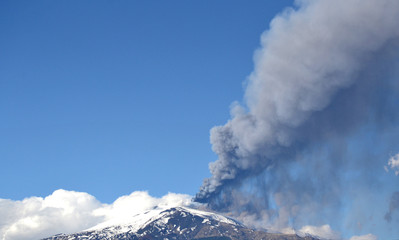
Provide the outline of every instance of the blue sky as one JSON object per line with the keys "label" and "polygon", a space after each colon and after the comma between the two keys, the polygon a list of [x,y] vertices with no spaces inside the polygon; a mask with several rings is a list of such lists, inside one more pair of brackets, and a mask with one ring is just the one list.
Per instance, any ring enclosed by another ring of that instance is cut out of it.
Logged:
{"label": "blue sky", "polygon": [[209,129],[214,126],[224,124],[229,117],[229,106],[233,101],[242,99],[244,81],[253,68],[253,52],[259,45],[260,34],[268,28],[270,20],[285,7],[292,5],[292,1],[285,0],[273,1],[120,1],[0,1],[0,159],[2,166],[0,172],[0,198],[21,199],[30,196],[46,196],[59,188],[87,192],[103,202],[112,202],[119,196],[138,190],[148,190],[153,196],[161,196],[170,191],[195,195],[204,178],[209,176],[208,163],[217,159],[209,142]]}
{"label": "blue sky", "polygon": [[[236,200],[245,213],[251,214],[251,203],[262,203],[254,207],[255,225],[267,223],[266,228],[277,229],[292,224],[296,231],[310,226],[312,232],[322,231],[348,239],[355,235],[364,235],[363,240],[385,239],[398,234],[396,227],[398,222],[399,121],[398,46],[399,3],[394,0],[322,1],[296,1],[298,5],[279,16],[275,16],[294,4],[293,0],[269,1],[265,0],[243,1],[230,0],[164,1],[76,1],[58,0],[34,1],[6,0],[0,2],[0,210],[0,236],[12,230],[18,235],[29,234],[28,227],[43,237],[63,231],[81,231],[82,227],[57,230],[54,226],[70,226],[71,218],[58,216],[69,214],[81,222],[97,223],[114,215],[94,216],[96,209],[117,207],[121,200],[127,209],[138,202],[162,202],[169,197],[176,202],[186,202],[200,190],[208,204],[233,192],[230,203],[233,208]],[[16,225],[19,219],[35,218],[38,224]],[[223,125],[213,129],[211,139],[218,156],[211,151],[210,128]],[[234,105],[234,116],[230,116],[230,106],[235,101],[242,103]],[[80,215],[87,210],[89,218]],[[243,101],[244,90],[248,99]]]}

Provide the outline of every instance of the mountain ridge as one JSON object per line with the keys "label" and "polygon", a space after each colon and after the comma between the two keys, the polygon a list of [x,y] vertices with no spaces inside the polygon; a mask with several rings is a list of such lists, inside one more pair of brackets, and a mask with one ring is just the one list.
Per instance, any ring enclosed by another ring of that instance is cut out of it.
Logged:
{"label": "mountain ridge", "polygon": [[307,236],[302,237],[295,234],[270,233],[266,231],[252,229],[245,226],[237,220],[215,213],[184,207],[175,207],[167,209],[155,209],[133,216],[130,223],[126,222],[122,224],[107,226],[101,224],[81,232],[70,234],[58,234],[42,240],[119,240],[151,240],[149,239],[160,240],[170,239],[179,240],[191,239],[200,240],[235,240],[242,239],[265,240],[318,240],[318,238]]}

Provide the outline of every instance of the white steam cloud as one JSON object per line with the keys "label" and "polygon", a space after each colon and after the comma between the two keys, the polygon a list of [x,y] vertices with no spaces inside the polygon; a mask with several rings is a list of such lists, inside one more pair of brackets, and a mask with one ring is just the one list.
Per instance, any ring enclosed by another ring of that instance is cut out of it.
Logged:
{"label": "white steam cloud", "polygon": [[20,240],[39,239],[60,233],[73,233],[87,229],[101,223],[108,225],[119,224],[124,222],[135,214],[142,213],[155,207],[162,208],[169,208],[179,206],[186,206],[190,205],[192,197],[187,195],[170,193],[160,198],[151,197],[147,192],[138,191],[126,196],[120,197],[111,204],[102,204],[94,197],[87,193],[62,190],[56,190],[50,195],[44,198],[38,197],[33,197],[27,198],[21,201],[14,201],[0,198],[0,240]]}

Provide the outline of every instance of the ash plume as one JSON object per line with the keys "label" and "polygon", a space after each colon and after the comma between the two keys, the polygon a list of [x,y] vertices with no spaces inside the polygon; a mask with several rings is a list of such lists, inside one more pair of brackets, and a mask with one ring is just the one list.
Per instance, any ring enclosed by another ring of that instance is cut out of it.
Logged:
{"label": "ash plume", "polygon": [[[390,147],[392,143],[384,145],[389,140],[398,140],[394,133],[398,133],[398,78],[394,68],[398,66],[399,46],[399,1],[393,0],[304,0],[296,2],[297,6],[286,10],[272,20],[269,30],[261,35],[261,48],[256,51],[254,71],[248,78],[244,105],[234,104],[231,110],[232,117],[225,125],[212,128],[210,138],[213,150],[219,158],[208,165],[212,176],[204,181],[194,200],[198,202],[207,203],[214,209],[225,211],[236,211],[243,219],[260,219],[277,224],[281,221],[281,227],[301,218],[299,212],[318,208],[320,216],[327,211],[323,206],[329,205],[338,210],[343,191],[360,184],[356,191],[362,191],[367,183],[376,180],[366,169],[382,169],[378,155]],[[352,150],[361,144],[365,148],[362,152]],[[359,178],[352,179],[349,170],[357,173]],[[380,142],[366,140],[373,137],[381,138]],[[340,214],[333,210],[325,215]],[[307,219],[301,219],[301,223],[307,223]],[[356,145],[356,139],[362,143]]]}

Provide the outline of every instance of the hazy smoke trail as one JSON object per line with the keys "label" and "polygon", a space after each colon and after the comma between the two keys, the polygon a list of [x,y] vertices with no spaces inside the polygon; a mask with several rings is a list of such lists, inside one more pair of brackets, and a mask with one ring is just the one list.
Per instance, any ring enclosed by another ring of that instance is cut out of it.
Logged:
{"label": "hazy smoke trail", "polygon": [[392,216],[393,212],[397,209],[399,209],[399,192],[394,192],[391,197],[389,209],[385,216],[385,218],[389,223],[392,219]]}
{"label": "hazy smoke trail", "polygon": [[[399,0],[304,0],[297,2],[298,10],[289,9],[273,20],[268,31],[263,34],[261,40],[262,47],[255,53],[255,71],[249,76],[245,99],[246,106],[235,105],[232,109],[232,118],[223,126],[214,127],[211,131],[211,141],[214,152],[218,154],[219,159],[209,165],[212,176],[204,182],[194,201],[209,203],[212,207],[220,209],[242,209],[241,215],[253,208],[264,218],[265,214],[259,213],[260,206],[268,208],[271,203],[279,208],[279,217],[286,216],[285,223],[300,210],[291,209],[296,204],[314,202],[315,195],[318,202],[313,205],[335,202],[331,198],[337,198],[341,191],[339,184],[351,177],[340,172],[344,168],[380,167],[369,149],[364,150],[363,165],[354,159],[349,160],[344,158],[350,155],[347,144],[363,134],[368,138],[372,134],[379,136],[378,132],[385,132],[397,126],[398,82],[392,71],[397,63],[399,40]],[[250,182],[247,189],[254,185],[258,186],[253,196],[242,193],[245,184],[253,177],[257,177],[254,181],[263,180],[254,184]],[[309,174],[314,174],[315,180],[303,178]],[[256,195],[262,195],[263,202],[259,203]],[[323,194],[328,186],[328,197]],[[368,180],[366,176],[362,174],[363,180]],[[268,201],[269,196],[273,198],[272,202]],[[371,143],[362,145],[369,147]],[[263,190],[264,194],[256,193]],[[337,172],[331,171],[340,168]]]}

